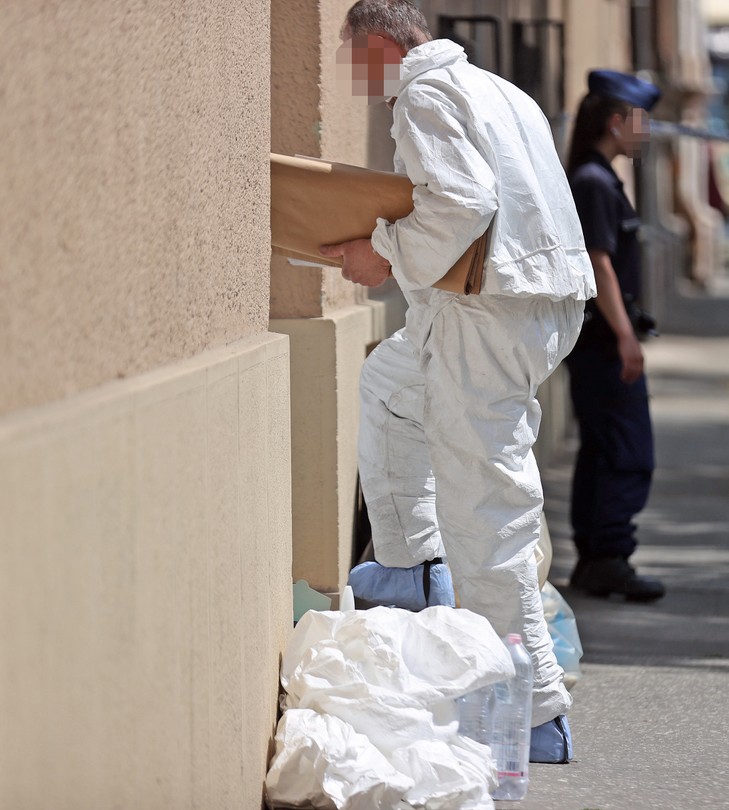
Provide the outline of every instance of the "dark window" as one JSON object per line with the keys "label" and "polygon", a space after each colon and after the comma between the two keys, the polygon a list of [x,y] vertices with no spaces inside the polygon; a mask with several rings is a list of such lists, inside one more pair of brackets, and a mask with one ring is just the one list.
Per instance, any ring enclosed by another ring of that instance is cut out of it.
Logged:
{"label": "dark window", "polygon": [[501,39],[501,22],[497,17],[484,15],[478,16],[462,16],[438,15],[438,34],[440,38],[447,38],[463,47],[471,63],[498,75],[503,75]]}
{"label": "dark window", "polygon": [[548,118],[553,119],[562,113],[564,105],[564,27],[561,22],[546,20],[513,21],[511,25],[512,41],[512,81],[519,87],[536,100]]}

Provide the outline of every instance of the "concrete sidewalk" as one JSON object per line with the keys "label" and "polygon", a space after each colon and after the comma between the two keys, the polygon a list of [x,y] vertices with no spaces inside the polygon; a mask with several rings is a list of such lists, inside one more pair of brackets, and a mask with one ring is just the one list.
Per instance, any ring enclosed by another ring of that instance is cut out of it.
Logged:
{"label": "concrete sidewalk", "polygon": [[529,794],[522,803],[497,802],[496,807],[529,810],[675,810],[729,807],[729,338],[664,336],[645,345],[656,437],[657,468],[649,504],[639,518],[641,545],[633,560],[642,572],[661,576],[669,591],[664,599],[650,606],[579,596],[566,585],[574,560],[568,523],[569,487],[574,446],[568,447],[562,460],[543,472],[547,515],[555,553],[550,576],[575,611],[584,648],[583,676],[572,691],[576,702],[570,715],[577,759],[568,766],[532,766]]}

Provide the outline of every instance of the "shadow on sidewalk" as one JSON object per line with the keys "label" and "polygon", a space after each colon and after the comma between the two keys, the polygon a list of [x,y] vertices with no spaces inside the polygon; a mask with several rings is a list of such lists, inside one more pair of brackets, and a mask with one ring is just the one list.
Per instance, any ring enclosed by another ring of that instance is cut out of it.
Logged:
{"label": "shadow on sidewalk", "polygon": [[570,440],[561,459],[543,472],[546,511],[554,552],[550,581],[561,590],[576,615],[586,663],[671,667],[729,672],[729,339],[708,339],[665,336],[646,350],[656,445],[656,472],[648,505],[638,518],[640,546],[632,560],[641,572],[659,576],[667,586],[667,596],[652,605],[629,603],[614,596],[608,600],[589,597],[569,589],[568,581],[575,559],[569,523],[570,482],[576,442]]}

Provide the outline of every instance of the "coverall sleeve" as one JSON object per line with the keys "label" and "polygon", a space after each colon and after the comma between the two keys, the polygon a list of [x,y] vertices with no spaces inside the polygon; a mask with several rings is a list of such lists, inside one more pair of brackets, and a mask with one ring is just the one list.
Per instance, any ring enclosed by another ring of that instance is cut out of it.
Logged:
{"label": "coverall sleeve", "polygon": [[380,218],[372,235],[372,244],[375,250],[390,261],[393,273],[401,288],[408,290],[429,287],[442,278],[474,241],[485,232],[498,206],[496,178],[491,168],[469,136],[463,115],[456,102],[440,89],[427,85],[410,92],[396,104],[393,131],[399,156],[414,187],[413,196],[414,209],[409,215],[392,223]]}

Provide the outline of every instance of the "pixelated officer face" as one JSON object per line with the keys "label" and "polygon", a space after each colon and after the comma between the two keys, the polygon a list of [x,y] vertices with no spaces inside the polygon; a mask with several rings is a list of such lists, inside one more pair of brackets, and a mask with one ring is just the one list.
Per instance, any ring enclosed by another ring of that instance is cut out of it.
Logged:
{"label": "pixelated officer face", "polygon": [[650,126],[648,113],[644,109],[635,107],[630,110],[625,120],[623,128],[623,139],[626,156],[638,161],[646,153],[650,136]]}
{"label": "pixelated officer face", "polygon": [[348,36],[345,31],[343,41],[337,52],[337,75],[340,80],[350,83],[352,92],[355,97],[365,98],[369,104],[378,103],[396,94],[400,86],[402,56],[396,44],[390,40],[381,36],[370,34]]}

